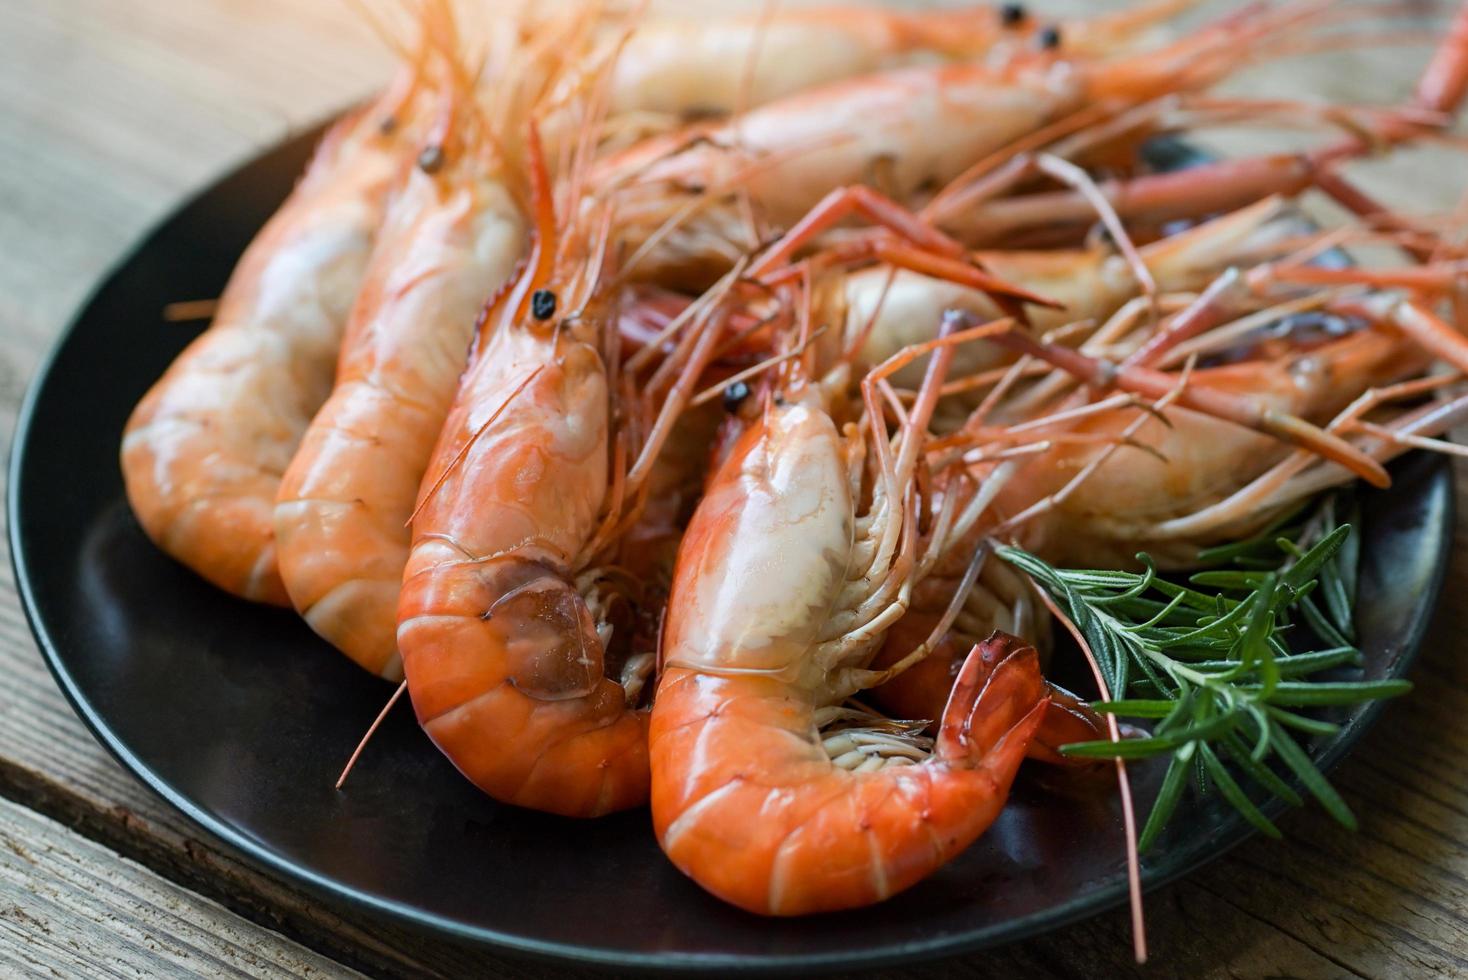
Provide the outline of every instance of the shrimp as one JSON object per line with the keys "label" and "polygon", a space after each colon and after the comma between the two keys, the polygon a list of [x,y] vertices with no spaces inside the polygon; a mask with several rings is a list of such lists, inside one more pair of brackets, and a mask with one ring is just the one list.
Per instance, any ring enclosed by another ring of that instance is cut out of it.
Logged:
{"label": "shrimp", "polygon": [[[275,515],[280,571],[293,603],[312,628],[369,671],[397,681],[402,672],[396,644],[397,604],[409,547],[408,522],[429,457],[453,399],[478,314],[494,290],[509,277],[522,252],[525,227],[517,200],[519,181],[503,140],[473,108],[472,81],[458,68],[445,89],[440,118],[426,148],[397,191],[347,331],[334,391],[315,417],[281,483]],[[498,117],[507,133],[517,130],[513,118],[526,110],[502,100]],[[446,46],[458,44],[451,19],[437,28]],[[443,53],[451,62],[458,54],[450,47]]]}
{"label": "shrimp", "polygon": [[1192,5],[1193,0],[1162,0],[1104,16],[1051,23],[1030,14],[1020,4],[974,6],[951,10],[902,11],[862,7],[810,8],[713,19],[681,18],[653,19],[639,25],[625,46],[613,77],[611,109],[615,112],[648,111],[688,115],[716,115],[759,106],[808,88],[933,57],[978,61],[1000,47],[1043,43],[1072,55],[1098,56],[1112,54],[1134,44],[1139,33]]}
{"label": "shrimp", "polygon": [[121,461],[128,499],[145,532],[163,550],[217,586],[246,599],[279,605],[290,604],[277,567],[273,512],[279,482],[313,416],[330,393],[341,334],[363,281],[392,183],[414,151],[419,106],[424,96],[427,59],[419,56],[376,103],[349,114],[328,131],[299,184],[246,250],[224,290],[213,324],[184,350],[138,404],[128,421],[122,442]]}
{"label": "shrimp", "polygon": [[[931,339],[945,312],[958,309],[988,320],[1004,314],[987,294],[960,284],[909,271],[878,266],[826,281],[818,301],[821,321],[841,325],[831,338],[844,348],[856,346],[859,362],[878,365],[905,347]],[[1109,317],[1142,289],[1134,270],[1115,250],[1098,243],[1088,248],[1045,251],[986,251],[973,254],[978,263],[996,277],[1058,302],[1059,309],[1035,308],[1028,315],[1036,331],[1054,330],[1074,321]],[[1159,293],[1183,293],[1202,289],[1236,261],[1264,257],[1289,234],[1298,231],[1297,221],[1275,197],[1142,247],[1138,253]],[[971,375],[1009,359],[994,345],[969,345],[956,352],[955,375]],[[893,377],[898,383],[915,384],[922,364],[915,363]]]}
{"label": "shrimp", "polygon": [[[414,709],[427,734],[469,779],[497,800],[569,816],[591,817],[640,804],[648,797],[647,714],[631,697],[652,665],[649,656],[615,660],[596,561],[625,522],[621,501],[639,498],[660,441],[683,403],[671,393],[634,466],[621,473],[622,433],[611,434],[618,319],[607,244],[611,229],[602,212],[573,200],[564,229],[559,228],[548,180],[533,134],[530,172],[535,232],[526,268],[483,317],[476,346],[424,478],[399,602],[397,640]],[[701,362],[669,355],[669,373],[685,368],[690,382],[703,372]],[[693,350],[706,353],[718,332]]]}
{"label": "shrimp", "polygon": [[[946,710],[931,755],[872,728],[844,728],[823,741],[820,720],[841,713],[840,702],[877,679],[866,667],[886,628],[906,604],[913,564],[913,470],[944,366],[942,353],[931,363],[924,389],[903,427],[894,459],[883,424],[869,411],[860,428],[838,429],[816,386],[795,379],[744,434],[711,482],[680,547],[664,640],[665,663],[654,704],[650,738],[653,822],[661,847],[677,867],[715,895],[746,910],[767,915],[794,915],[866,905],[907,888],[944,864],[982,833],[996,816],[1047,704],[1035,650],[998,634],[971,655]],[[985,681],[976,676],[985,655],[999,661]],[[864,486],[870,488],[871,504],[860,513]]]}
{"label": "shrimp", "polygon": [[[1041,513],[1023,529],[1026,546],[1055,563],[1089,567],[1129,565],[1137,551],[1146,550],[1164,567],[1185,567],[1196,559],[1197,548],[1212,541],[1155,539],[1148,532],[1150,526],[1213,504],[1279,462],[1289,451],[1277,438],[1185,405],[1174,405],[1161,417],[1138,418],[1126,411],[1098,412],[1064,427],[1093,437],[1096,441],[1059,443],[1050,452],[1027,461],[999,494],[999,509],[1017,515],[1039,504]],[[1191,373],[1184,390],[1236,398],[1262,413],[1281,412],[1324,423],[1367,390],[1406,379],[1425,368],[1430,358],[1420,349],[1381,329],[1366,328],[1320,346],[1289,352],[1283,356],[1198,369]],[[1130,441],[1148,451],[1108,452],[1104,445],[1119,440],[1125,430]],[[1093,463],[1081,492],[1062,493],[1064,486]],[[1255,514],[1259,522],[1266,522],[1272,514]]]}
{"label": "shrimp", "polygon": [[600,194],[616,191],[624,239],[637,250],[629,261],[633,275],[663,282],[705,282],[723,271],[755,244],[745,215],[732,201],[736,194],[751,203],[757,218],[778,228],[791,226],[833,185],[871,183],[899,201],[956,178],[975,161],[1090,104],[1107,101],[1122,105],[1211,84],[1234,68],[1251,42],[1259,56],[1287,43],[1288,35],[1272,38],[1275,29],[1300,27],[1310,16],[1288,10],[1230,19],[1196,36],[1152,52],[1106,61],[1023,59],[999,68],[976,64],[922,66],[884,72],[809,90],[762,106],[727,122],[700,125],[638,144],[601,162],[590,183]]}
{"label": "shrimp", "polygon": [[[980,464],[980,479],[996,480],[997,510],[1018,514],[1003,525],[1052,561],[1089,567],[1127,565],[1142,547],[1163,567],[1192,567],[1201,546],[1248,535],[1311,493],[1355,475],[1338,465],[1320,462],[1304,449],[1289,453],[1262,435],[1189,409],[1168,408],[1164,416],[1134,416],[1127,404],[1086,406],[1070,398],[1024,424],[1047,451],[1026,463]],[[1288,301],[1299,309],[1324,308],[1300,315],[1295,325],[1270,321],[1271,309],[1216,327],[1223,344],[1186,332],[1186,313],[1147,336],[1115,370],[1203,353],[1237,362],[1193,371],[1188,382],[1218,391],[1248,393],[1319,419],[1335,413],[1327,431],[1348,432],[1369,411],[1403,398],[1416,398],[1454,382],[1455,374],[1400,381],[1420,372],[1433,355],[1468,370],[1468,341],[1420,305],[1375,294],[1366,302],[1316,302],[1309,294]],[[873,703],[902,717],[928,717],[942,707],[971,639],[997,627],[1035,638],[1038,629],[1026,588],[1001,564],[988,564],[959,615],[927,659],[872,692]],[[1468,406],[1461,400],[1399,414],[1388,427],[1365,422],[1363,448],[1379,463],[1409,447],[1448,450],[1430,437],[1462,417]],[[899,660],[917,636],[925,635],[954,595],[960,571],[950,556],[916,591],[912,609],[891,631],[874,668]],[[1058,745],[1102,737],[1096,715],[1071,695],[1052,687],[1051,708],[1030,753],[1059,762]],[[1399,271],[1260,266],[1249,276],[1258,282],[1291,281],[1379,285],[1400,279]],[[994,532],[999,515],[990,514],[951,549],[958,556],[982,546],[981,538]],[[1217,303],[1220,294],[1210,288],[1196,304]]]}

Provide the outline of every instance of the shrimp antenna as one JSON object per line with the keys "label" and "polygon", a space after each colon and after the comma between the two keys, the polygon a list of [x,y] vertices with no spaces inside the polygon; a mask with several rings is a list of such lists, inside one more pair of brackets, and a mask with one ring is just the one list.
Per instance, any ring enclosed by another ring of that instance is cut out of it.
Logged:
{"label": "shrimp antenna", "polygon": [[369,741],[376,732],[388,714],[406,690],[408,685],[405,679],[398,686],[387,702],[375,718],[355,748],[335,783],[333,788],[340,790],[354,767]]}
{"label": "shrimp antenna", "polygon": [[440,489],[455,469],[460,465],[479,438],[500,416],[513,401],[543,369],[544,365],[540,365],[528,374],[512,391],[496,410],[474,432],[419,501],[404,525],[409,527],[415,518]]}

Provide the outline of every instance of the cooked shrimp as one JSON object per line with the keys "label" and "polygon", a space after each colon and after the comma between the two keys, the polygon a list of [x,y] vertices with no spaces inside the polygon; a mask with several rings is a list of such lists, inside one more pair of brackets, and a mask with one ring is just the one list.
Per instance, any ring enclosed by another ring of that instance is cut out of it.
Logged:
{"label": "cooked shrimp", "polygon": [[[616,662],[595,564],[625,522],[620,501],[639,498],[664,428],[660,416],[630,471],[621,474],[613,438],[610,366],[616,366],[617,313],[606,245],[609,229],[597,211],[573,202],[563,231],[558,228],[544,166],[533,156],[534,235],[529,265],[483,319],[475,352],[438,441],[422,488],[399,607],[398,646],[418,719],[435,743],[481,790],[502,801],[571,816],[595,816],[645,802],[648,788],[646,713],[629,698],[652,666],[647,657]],[[669,363],[696,379],[702,368],[694,361]],[[681,407],[679,396],[667,396],[669,422]]]}
{"label": "cooked shrimp", "polygon": [[[813,386],[796,383],[745,433],[712,481],[681,546],[665,634],[665,665],[654,706],[651,739],[654,826],[661,846],[678,868],[724,900],[761,914],[792,915],[869,905],[918,882],[968,845],[995,819],[1046,704],[1036,653],[1019,641],[996,635],[988,649],[1001,662],[982,683],[977,676],[984,652],[975,650],[943,717],[933,754],[866,728],[844,729],[823,740],[819,721],[880,675],[865,669],[885,629],[906,605],[913,565],[912,480],[920,435],[937,397],[940,354],[892,458],[884,431],[873,432],[869,472],[862,438],[839,431]],[[872,503],[861,513],[863,485],[871,487]]]}
{"label": "cooked shrimp", "polygon": [[591,182],[604,193],[617,189],[620,221],[629,244],[640,246],[632,261],[634,274],[648,279],[706,281],[728,267],[755,242],[743,211],[730,200],[737,193],[753,205],[759,220],[788,228],[834,185],[872,183],[900,201],[956,177],[977,160],[1089,104],[1108,99],[1123,104],[1211,84],[1234,68],[1245,54],[1261,55],[1288,42],[1288,30],[1273,38],[1275,29],[1309,22],[1309,17],[1289,10],[1232,19],[1168,47],[1134,56],[1103,61],[1024,59],[1000,68],[975,64],[914,67],[881,73],[806,91],[760,107],[726,123],[706,124],[639,144],[603,162]]}
{"label": "cooked shrimp", "polygon": [[[1051,452],[1027,461],[999,494],[999,509],[1014,516],[1038,505],[1036,519],[1024,524],[1025,541],[1052,562],[1089,567],[1129,564],[1137,551],[1146,550],[1164,565],[1188,565],[1208,539],[1158,540],[1149,531],[1155,524],[1211,506],[1279,462],[1290,450],[1278,438],[1185,405],[1168,407],[1164,420],[1121,410],[1093,413],[1061,427],[1089,435],[1094,440],[1058,442]],[[1383,329],[1366,326],[1342,338],[1286,351],[1278,355],[1192,371],[1185,390],[1240,398],[1262,414],[1278,412],[1323,424],[1368,390],[1401,381],[1426,367],[1430,359],[1422,349]],[[1084,470],[1088,473],[1080,490],[1062,494],[1063,487]],[[1128,441],[1147,450],[1109,449],[1126,431]],[[1269,513],[1250,515],[1267,522]]]}
{"label": "cooked shrimp", "polygon": [[290,604],[277,567],[273,512],[279,482],[316,410],[330,394],[342,330],[362,284],[391,183],[414,153],[426,65],[423,59],[405,69],[393,88],[375,103],[348,115],[329,130],[300,183],[247,249],[224,290],[212,326],[190,344],[140,402],[128,421],[122,444],[122,465],[128,499],[146,534],[165,551],[219,587],[248,599],[282,605]]}
{"label": "cooked shrimp", "polygon": [[[931,339],[947,310],[965,310],[984,320],[1004,315],[987,294],[963,285],[916,273],[878,266],[823,281],[819,321],[843,325],[830,339],[845,348],[857,343],[861,363],[879,364],[903,348]],[[1074,321],[1107,318],[1142,290],[1135,271],[1116,250],[1099,243],[1083,250],[1023,251],[990,251],[975,253],[976,260],[995,277],[1059,302],[1061,309],[1033,308],[1029,314],[1033,329],[1046,332]],[[1269,199],[1142,247],[1138,252],[1159,293],[1181,293],[1199,291],[1235,262],[1268,258],[1272,246],[1299,227],[1278,199]],[[1011,358],[995,346],[974,344],[958,350],[953,373],[967,376]],[[915,383],[922,365],[912,365],[894,378],[901,383]]]}
{"label": "cooked shrimp", "polygon": [[1032,45],[1042,34],[1054,51],[1091,56],[1113,54],[1135,44],[1139,33],[1190,6],[1193,0],[1160,0],[1108,15],[1053,23],[1027,13],[1021,5],[979,5],[950,10],[901,11],[870,7],[809,8],[720,18],[653,18],[640,25],[626,43],[614,74],[611,108],[617,112],[640,110],[687,115],[723,114],[764,104],[811,87],[935,57],[978,61],[1002,45]]}
{"label": "cooked shrimp", "polygon": [[[473,111],[471,81],[458,70],[456,83],[445,86],[440,119],[419,159],[398,188],[349,325],[340,358],[336,387],[313,421],[281,483],[274,517],[281,575],[292,602],[313,629],[367,670],[396,681],[402,674],[396,643],[397,607],[409,545],[408,522],[429,457],[453,399],[479,310],[511,273],[524,245],[524,221],[515,196],[521,184],[504,149],[505,137],[489,132],[488,121]],[[516,107],[501,104],[505,133],[521,129],[508,118]],[[451,24],[441,30],[447,43],[456,42]]]}
{"label": "cooked shrimp", "polygon": [[[1146,550],[1163,566],[1190,567],[1204,545],[1249,535],[1286,508],[1324,487],[1349,481],[1353,472],[1221,418],[1171,406],[1163,416],[1147,416],[1124,404],[1086,406],[1071,399],[1049,407],[1054,422],[1033,418],[1024,426],[1047,451],[1028,459],[977,466],[984,478],[998,478],[997,507],[949,548],[961,557],[999,524],[1054,562],[1088,567],[1130,565],[1137,550]],[[1311,314],[1300,327],[1282,335],[1274,329],[1214,351],[1242,361],[1193,371],[1187,384],[1262,398],[1271,405],[1322,421],[1335,433],[1364,432],[1359,448],[1379,463],[1411,447],[1446,449],[1430,439],[1468,411],[1462,400],[1398,415],[1386,426],[1360,422],[1369,410],[1445,387],[1455,376],[1399,381],[1421,371],[1433,354],[1468,368],[1468,341],[1414,304],[1393,304],[1383,295],[1351,312]],[[967,644],[996,627],[1038,637],[1027,592],[1001,564],[985,564],[985,574],[930,657],[871,693],[873,703],[900,716],[928,718],[944,702]],[[892,630],[874,668],[894,662],[935,623],[955,592],[962,569],[950,557],[915,590],[913,608]],[[1073,697],[1052,688],[1050,710],[1030,753],[1057,762],[1060,744],[1100,737],[1096,716]],[[1157,343],[1155,334],[1123,364],[1178,357],[1188,347]],[[1347,281],[1379,282],[1395,274],[1352,269]],[[1194,353],[1207,349],[1205,336],[1188,341]],[[1238,336],[1231,323],[1218,332]]]}

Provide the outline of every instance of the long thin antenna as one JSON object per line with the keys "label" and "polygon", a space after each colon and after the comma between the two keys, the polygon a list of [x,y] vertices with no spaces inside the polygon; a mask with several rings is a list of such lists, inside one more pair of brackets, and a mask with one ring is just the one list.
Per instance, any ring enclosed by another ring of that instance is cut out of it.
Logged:
{"label": "long thin antenna", "polygon": [[407,681],[403,680],[374,720],[354,750],[337,780],[334,788],[340,790],[359,758],[367,744],[382,723],[389,712],[407,689]]}
{"label": "long thin antenna", "polygon": [[[1144,909],[1140,875],[1140,862],[1137,843],[1138,838],[1129,777],[1124,759],[1115,758],[1126,840],[1129,901],[1132,927],[1134,956],[1137,964],[1144,964],[1148,957]],[[1040,585],[1030,578],[1030,585],[1048,609],[1073,637],[1081,649],[1091,669],[1102,699],[1109,701],[1125,692],[1112,693],[1106,683],[1097,660],[1085,637]],[[1115,713],[1107,713],[1106,718],[1110,740],[1116,744],[1122,740]]]}

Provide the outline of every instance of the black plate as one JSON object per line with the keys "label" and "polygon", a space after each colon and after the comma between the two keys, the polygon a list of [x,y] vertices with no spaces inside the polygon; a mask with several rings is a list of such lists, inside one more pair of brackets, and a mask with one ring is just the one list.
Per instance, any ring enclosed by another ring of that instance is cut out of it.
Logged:
{"label": "black plate", "polygon": [[[238,255],[299,174],[315,136],[309,133],[256,160],[196,198],[147,237],[94,294],[36,379],[21,415],[12,459],[9,505],[12,556],[24,605],[43,654],[67,697],[103,744],[146,784],[207,829],[259,861],[340,898],[471,942],[567,960],[642,968],[778,970],[876,966],[965,951],[1038,933],[1119,904],[1126,896],[1123,838],[1113,793],[1066,801],[1023,779],[1000,819],[975,847],[924,883],[874,910],[772,922],[727,907],[678,874],[660,854],[642,810],[594,822],[573,822],[497,805],[474,790],[429,743],[402,708],[377,736],[344,793],[331,788],[338,769],[390,691],[319,641],[290,613],[245,604],[215,590],[161,554],[145,539],[125,503],[117,460],[120,433],[131,408],[196,330],[160,321],[165,302],[217,295]],[[1395,468],[1395,488],[1367,496],[1359,626],[1371,679],[1404,674],[1439,593],[1453,523],[1450,470],[1435,459],[1409,458]],[[1160,844],[1144,866],[1148,887],[1178,877],[1246,837],[1250,828],[1225,805],[1191,801],[1177,818],[1190,832]],[[1377,711],[1357,710],[1338,735],[1314,748],[1329,767],[1364,733]],[[1142,808],[1151,800],[1159,774],[1155,767],[1133,767]]]}

